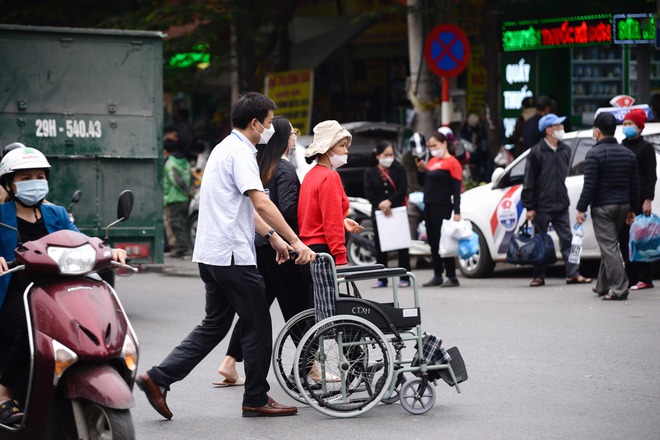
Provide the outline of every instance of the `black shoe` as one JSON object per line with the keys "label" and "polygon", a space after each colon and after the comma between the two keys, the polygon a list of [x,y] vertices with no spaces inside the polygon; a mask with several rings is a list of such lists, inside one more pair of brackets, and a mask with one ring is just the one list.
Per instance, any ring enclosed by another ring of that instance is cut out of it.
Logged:
{"label": "black shoe", "polygon": [[441,286],[443,283],[443,281],[441,277],[436,277],[434,276],[431,280],[423,284],[423,287],[428,287]]}
{"label": "black shoe", "polygon": [[460,284],[457,278],[449,278],[443,283],[442,283],[440,287],[443,288],[452,287],[456,287],[460,286]]}

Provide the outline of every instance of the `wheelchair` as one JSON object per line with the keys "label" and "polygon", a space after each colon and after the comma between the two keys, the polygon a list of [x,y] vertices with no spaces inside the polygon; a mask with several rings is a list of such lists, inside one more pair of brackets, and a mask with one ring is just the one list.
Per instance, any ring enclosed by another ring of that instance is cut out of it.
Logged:
{"label": "wheelchair", "polygon": [[[326,415],[341,418],[353,417],[364,413],[380,403],[391,404],[399,401],[405,410],[414,415],[424,414],[434,405],[436,398],[435,386],[441,378],[460,393],[459,384],[468,378],[464,363],[457,348],[441,349],[441,341],[432,335],[425,335],[422,330],[417,280],[414,275],[402,268],[385,268],[381,265],[336,268],[331,255],[319,253],[316,260],[331,267],[332,280],[327,280],[322,290],[315,287],[315,308],[302,311],[287,322],[275,340],[272,359],[275,376],[285,392],[297,402],[308,405]],[[355,284],[357,280],[392,278],[392,303],[383,303],[363,299]],[[414,303],[412,307],[400,307],[395,279],[404,275],[410,277]],[[415,345],[413,358],[403,355],[407,343]],[[433,356],[434,351],[443,353],[444,357]],[[408,379],[406,373],[410,373],[414,376]]]}

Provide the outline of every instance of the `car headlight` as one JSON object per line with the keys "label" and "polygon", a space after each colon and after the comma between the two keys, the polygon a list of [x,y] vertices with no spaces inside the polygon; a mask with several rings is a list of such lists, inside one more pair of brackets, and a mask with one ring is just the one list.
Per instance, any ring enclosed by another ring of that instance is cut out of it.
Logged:
{"label": "car headlight", "polygon": [[47,252],[49,257],[53,259],[58,265],[61,274],[69,274],[73,275],[82,274],[89,272],[93,269],[96,261],[96,251],[90,244],[86,244],[75,248],[69,248],[53,246],[48,247]]}

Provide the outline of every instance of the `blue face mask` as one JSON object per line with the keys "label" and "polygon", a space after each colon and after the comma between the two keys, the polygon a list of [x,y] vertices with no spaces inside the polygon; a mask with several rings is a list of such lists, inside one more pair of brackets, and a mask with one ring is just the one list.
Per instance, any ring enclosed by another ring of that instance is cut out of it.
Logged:
{"label": "blue face mask", "polygon": [[632,138],[636,137],[638,133],[637,132],[636,127],[630,126],[626,126],[622,128],[622,130],[623,134],[627,137],[625,138]]}
{"label": "blue face mask", "polygon": [[30,180],[15,182],[16,188],[16,197],[24,206],[31,207],[36,205],[44,199],[49,192],[48,181],[44,179],[33,179],[35,180]]}

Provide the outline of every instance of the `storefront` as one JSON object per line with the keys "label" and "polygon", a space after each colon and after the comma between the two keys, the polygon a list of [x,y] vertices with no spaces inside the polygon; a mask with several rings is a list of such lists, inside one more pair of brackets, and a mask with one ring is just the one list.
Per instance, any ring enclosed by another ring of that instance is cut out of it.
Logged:
{"label": "storefront", "polygon": [[506,135],[510,134],[519,111],[521,100],[526,96],[549,95],[557,101],[557,113],[567,115],[569,123],[574,129],[592,124],[594,111],[599,107],[610,106],[609,101],[615,96],[624,94],[633,96],[637,103],[649,103],[652,95],[660,92],[660,59],[655,50],[656,25],[652,12],[642,13],[598,14],[551,18],[504,21],[501,28],[502,112]]}

